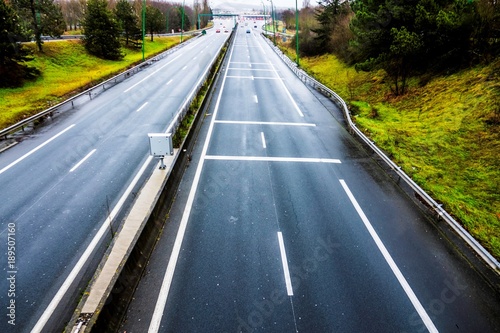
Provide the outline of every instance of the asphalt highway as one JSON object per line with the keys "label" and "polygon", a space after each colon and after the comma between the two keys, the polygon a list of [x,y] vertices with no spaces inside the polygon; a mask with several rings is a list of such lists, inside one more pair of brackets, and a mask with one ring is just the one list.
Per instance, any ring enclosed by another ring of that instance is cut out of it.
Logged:
{"label": "asphalt highway", "polygon": [[0,154],[0,243],[1,249],[0,266],[3,272],[0,282],[0,332],[61,332],[72,314],[82,291],[87,285],[105,248],[140,186],[157,164],[149,156],[148,133],[164,132],[176,111],[180,108],[230,34],[217,34],[212,29],[207,35],[196,38],[166,57],[86,103],[45,122],[44,126],[35,131],[18,144]]}
{"label": "asphalt highway", "polygon": [[273,52],[256,30],[239,27],[227,62],[223,69],[214,101],[206,116],[191,163],[186,172],[164,230],[130,306],[121,331],[134,332],[465,332],[500,332],[500,297],[462,258],[452,244],[448,243],[420,210],[376,164],[369,153],[350,136],[336,116],[337,108],[301,83]]}

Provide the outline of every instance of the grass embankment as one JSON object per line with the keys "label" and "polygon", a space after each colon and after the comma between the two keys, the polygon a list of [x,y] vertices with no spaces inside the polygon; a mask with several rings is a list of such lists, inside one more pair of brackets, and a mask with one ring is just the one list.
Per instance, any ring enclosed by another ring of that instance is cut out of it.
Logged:
{"label": "grass embankment", "polygon": [[[409,91],[406,95],[398,97],[391,95],[389,87],[384,81],[382,72],[357,72],[330,55],[320,57],[301,59],[301,67],[340,95],[350,106],[356,123],[369,136],[408,174],[452,215],[498,259],[500,255],[500,99],[498,93],[500,86],[500,59],[488,66],[479,66],[450,75],[431,78],[424,86],[417,79],[412,80]],[[290,58],[295,59],[295,55],[290,52]]]}
{"label": "grass embankment", "polygon": [[[23,87],[10,89],[0,89],[0,128],[4,128],[32,115],[77,93],[142,61],[142,49],[123,49],[124,57],[121,61],[103,60],[88,54],[80,41],[70,40],[66,41],[45,42],[43,46],[43,53],[37,51],[34,43],[26,45],[34,51],[34,61],[29,63],[40,70],[42,75],[34,81],[26,83]],[[150,57],[180,43],[180,36],[173,37],[155,37],[154,41],[147,40],[145,46],[145,56]]]}

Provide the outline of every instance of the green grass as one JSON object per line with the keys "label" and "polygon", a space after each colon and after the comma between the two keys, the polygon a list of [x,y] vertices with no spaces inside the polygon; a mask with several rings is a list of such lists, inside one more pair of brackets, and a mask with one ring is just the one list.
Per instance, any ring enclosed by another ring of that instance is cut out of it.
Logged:
{"label": "green grass", "polygon": [[[382,72],[357,72],[330,55],[312,58],[301,58],[301,67],[340,95],[350,106],[355,122],[368,135],[425,190],[451,214],[498,259],[500,258],[500,116],[499,92],[500,84],[500,59],[487,66],[479,66],[447,76],[434,77],[421,87],[418,79],[411,79],[408,95],[397,97],[392,96]],[[291,59],[296,59],[292,50],[287,50]]]}
{"label": "green grass", "polygon": [[[103,60],[87,54],[80,41],[44,42],[43,53],[37,52],[34,44],[26,44],[33,50],[35,60],[29,64],[41,70],[42,74],[37,80],[26,83],[23,87],[10,89],[0,89],[0,128],[4,128],[32,115],[73,95],[142,61],[142,50],[123,49],[124,57],[121,61]],[[146,39],[145,54],[148,57],[159,53],[179,43],[181,37],[156,37],[153,43]]]}
{"label": "green grass", "polygon": [[[500,59],[488,66],[480,66],[451,75],[431,79],[420,88],[418,80],[411,80],[408,94],[397,98],[392,96],[382,72],[358,72],[337,60],[333,55],[312,58],[300,58],[301,67],[341,95],[351,107],[356,123],[418,183],[466,227],[496,258],[500,258],[500,115],[499,96],[494,93],[500,88]],[[139,50],[124,50],[126,55],[122,61],[106,61],[87,55],[79,41],[45,42],[44,53],[35,53],[34,65],[42,71],[42,76],[21,88],[11,89],[0,89],[0,129],[10,125],[74,94],[141,61],[143,53]],[[146,56],[158,53],[179,42],[179,37],[168,37],[146,42]],[[295,60],[294,51],[288,51],[291,58]]]}

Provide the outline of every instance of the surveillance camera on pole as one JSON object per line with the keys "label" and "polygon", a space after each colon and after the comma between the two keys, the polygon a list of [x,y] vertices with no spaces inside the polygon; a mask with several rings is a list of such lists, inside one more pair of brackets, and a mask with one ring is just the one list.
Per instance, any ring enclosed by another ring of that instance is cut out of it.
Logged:
{"label": "surveillance camera on pole", "polygon": [[150,144],[150,155],[155,157],[160,158],[160,169],[165,169],[166,167],[163,161],[164,157],[168,155],[173,155],[172,133],[148,133],[149,140]]}

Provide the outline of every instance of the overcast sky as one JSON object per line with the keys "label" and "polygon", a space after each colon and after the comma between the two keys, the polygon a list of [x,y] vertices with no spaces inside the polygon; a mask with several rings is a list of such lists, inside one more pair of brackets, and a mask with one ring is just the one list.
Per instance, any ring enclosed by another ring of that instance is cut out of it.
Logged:
{"label": "overcast sky", "polygon": [[[227,7],[231,9],[241,7],[242,10],[248,10],[248,8],[263,9],[262,2],[266,5],[266,10],[270,10],[271,2],[267,0],[251,0],[209,0],[210,6],[213,8],[222,8]],[[273,3],[276,8],[288,8],[295,9],[296,4],[295,0],[273,0]],[[302,6],[303,0],[297,0],[297,4],[300,9]],[[310,3],[312,5],[317,5],[317,0],[311,0]]]}

